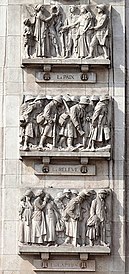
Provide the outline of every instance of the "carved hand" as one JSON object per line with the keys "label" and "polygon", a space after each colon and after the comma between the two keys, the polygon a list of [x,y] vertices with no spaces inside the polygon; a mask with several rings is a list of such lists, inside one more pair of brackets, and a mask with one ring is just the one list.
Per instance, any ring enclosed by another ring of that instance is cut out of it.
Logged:
{"label": "carved hand", "polygon": [[77,126],[77,129],[80,135],[83,136],[85,133],[82,129],[81,130],[79,126]]}

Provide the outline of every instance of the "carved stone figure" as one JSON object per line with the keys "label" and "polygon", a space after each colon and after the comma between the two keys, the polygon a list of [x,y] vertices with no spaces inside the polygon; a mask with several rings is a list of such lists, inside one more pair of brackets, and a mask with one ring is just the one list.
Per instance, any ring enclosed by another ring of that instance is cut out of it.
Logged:
{"label": "carved stone figure", "polygon": [[63,217],[64,209],[64,205],[62,201],[63,196],[64,198],[64,193],[62,192],[61,192],[57,193],[57,194],[54,201],[57,207],[59,214],[60,212],[58,219],[57,217],[56,229],[56,233],[58,241],[58,243],[63,243],[63,241],[65,233],[65,223]]}
{"label": "carved stone figure", "polygon": [[31,189],[30,191],[29,189],[21,199],[21,201],[19,207],[19,216],[20,220],[19,233],[19,240],[20,242],[28,244],[31,243],[31,235],[32,217],[33,207],[31,203],[32,193]]}
{"label": "carved stone figure", "polygon": [[78,57],[77,56],[77,28],[75,27],[69,27],[70,25],[74,25],[74,24],[76,21],[76,7],[74,6],[70,6],[70,14],[68,18],[67,17],[65,24],[64,22],[65,27],[63,29],[62,27],[63,37],[63,56],[67,58],[72,56],[74,58]]}
{"label": "carved stone figure", "polygon": [[59,140],[60,149],[69,147],[69,139],[71,123],[70,116],[70,108],[74,103],[74,97],[73,100],[70,96],[66,95],[68,96],[63,96],[63,102],[65,106],[65,108],[64,112],[60,115],[59,119],[59,123],[61,127],[60,131],[59,132],[60,139]]}
{"label": "carved stone figure", "polygon": [[[110,139],[110,131],[108,117],[108,109],[109,99],[110,99],[108,95],[104,95],[106,96],[101,96],[100,100],[95,107],[94,112],[92,118],[92,123],[88,148],[89,149],[90,147],[93,152],[95,149],[95,145],[98,145],[98,147],[103,147]],[[107,145],[108,147],[111,145]]]}
{"label": "carved stone figure", "polygon": [[96,194],[97,193],[93,190],[91,190],[86,193],[86,196],[81,205],[81,213],[79,227],[79,234],[81,241],[81,245],[84,246],[89,243],[86,241],[87,231],[87,221],[90,216],[90,209],[91,203],[94,198]]}
{"label": "carved stone figure", "polygon": [[39,146],[39,150],[42,150],[45,144],[47,137],[49,137],[53,138],[53,145],[55,148],[56,144],[56,126],[58,110],[58,107],[61,103],[62,105],[62,97],[60,96],[55,96],[52,101],[48,104],[46,106],[44,109],[43,117],[44,125],[44,130],[42,135],[41,136]]}
{"label": "carved stone figure", "polygon": [[45,212],[46,228],[46,234],[45,241],[46,241],[48,246],[54,244],[56,244],[56,228],[57,220],[59,223],[60,214],[57,207],[52,198],[49,194],[46,195],[47,199],[47,203],[45,208]]}
{"label": "carved stone figure", "polygon": [[34,119],[32,113],[35,107],[35,106],[32,102],[34,101],[34,97],[30,95],[28,95],[27,97],[26,95],[25,101],[22,105],[21,107],[20,120],[20,126],[21,130],[20,137],[21,135],[21,140],[20,142],[23,147],[24,150],[28,150],[29,148],[29,144],[30,138],[33,138],[36,133],[36,128],[37,124],[36,124]]}
{"label": "carved stone figure", "polygon": [[77,197],[71,199],[71,200],[67,206],[65,210],[64,217],[66,225],[66,231],[65,233],[67,237],[65,240],[66,245],[67,244],[70,243],[75,246],[78,244],[79,232],[78,230],[79,220],[81,212],[80,204],[82,203],[86,196],[86,193],[84,192],[80,192]]}
{"label": "carved stone figure", "polygon": [[34,39],[33,28],[31,23],[29,19],[25,19],[24,22],[25,27],[24,30],[23,37],[24,35],[24,42],[25,54],[25,58],[30,58],[32,55],[32,48],[34,45]]}
{"label": "carved stone figure", "polygon": [[85,149],[87,147],[89,134],[90,132],[90,126],[91,112],[89,110],[89,105],[90,101],[89,98],[87,98],[83,96],[81,97],[80,98],[80,103],[83,102],[81,103],[85,102],[85,109],[83,118],[82,123],[82,127],[84,132],[85,132],[83,136],[83,147],[81,147]]}
{"label": "carved stone figure", "polygon": [[[85,114],[86,107],[89,103],[89,101],[85,96],[81,96],[80,99],[79,103],[75,105],[70,108],[70,121],[71,119],[70,131],[68,139],[69,143],[69,146],[72,148],[74,145],[73,141],[79,136],[83,136],[86,135],[87,137],[86,128],[86,123],[85,116],[86,112]],[[84,125],[84,129],[83,127]]]}
{"label": "carved stone figure", "polygon": [[47,203],[47,197],[45,197],[45,194],[43,190],[37,190],[37,193],[35,195],[36,197],[34,201],[34,210],[32,216],[32,243],[39,243],[37,244],[43,243],[44,239],[45,236],[47,232],[46,230],[46,226],[44,213],[44,209]]}
{"label": "carved stone figure", "polygon": [[92,246],[96,243],[95,242],[100,245],[107,245],[106,240],[106,222],[107,218],[106,205],[106,198],[109,194],[109,192],[110,191],[102,189],[104,190],[99,191],[97,198],[92,201],[90,213],[90,217],[87,222],[88,227],[88,231],[87,234],[89,238],[90,242],[91,247]]}
{"label": "carved stone figure", "polygon": [[[97,22],[95,26],[93,27],[94,31],[95,31],[92,39],[90,44],[90,48],[89,55],[85,58],[93,58],[94,56],[97,57],[101,55],[99,52],[98,46],[100,46],[101,47],[103,51],[103,55],[105,59],[109,58],[108,49],[107,39],[108,35],[108,30],[109,18],[107,14],[107,10],[105,5],[101,4],[99,5],[97,5],[98,13],[96,17]],[[96,54],[95,52],[96,50]],[[94,54],[96,55],[93,55]]]}
{"label": "carved stone figure", "polygon": [[49,33],[48,31],[49,41],[49,48],[50,56],[55,57],[61,57],[62,47],[60,39],[60,31],[62,24],[62,16],[60,10],[59,12],[56,6],[53,6],[51,12],[51,20],[49,20],[48,25]]}
{"label": "carved stone figure", "polygon": [[46,35],[47,30],[46,25],[44,11],[44,6],[39,4],[40,5],[36,5],[35,8],[36,13],[35,18],[35,24],[34,35],[36,43],[35,48],[35,56],[38,57],[45,56],[46,52],[45,54]]}
{"label": "carved stone figure", "polygon": [[72,194],[70,189],[64,189],[63,192],[62,197],[60,198],[63,204],[63,209],[65,209],[69,203],[71,199],[72,195]]}

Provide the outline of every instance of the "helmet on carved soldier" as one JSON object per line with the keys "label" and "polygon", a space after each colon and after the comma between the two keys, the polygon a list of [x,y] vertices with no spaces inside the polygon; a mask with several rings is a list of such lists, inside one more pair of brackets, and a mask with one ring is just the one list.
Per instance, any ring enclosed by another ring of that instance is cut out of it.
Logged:
{"label": "helmet on carved soldier", "polygon": [[40,94],[36,97],[35,101],[45,100],[46,98],[47,97],[41,94]]}
{"label": "helmet on carved soldier", "polygon": [[80,99],[79,105],[80,104],[88,105],[90,103],[89,98],[85,96],[81,96]]}
{"label": "helmet on carved soldier", "polygon": [[99,96],[95,95],[92,95],[90,99],[92,101],[99,101]]}
{"label": "helmet on carved soldier", "polygon": [[100,98],[100,102],[108,100],[110,100],[110,98],[108,94],[104,94],[106,95],[102,95]]}
{"label": "helmet on carved soldier", "polygon": [[69,189],[64,189],[63,191],[64,195],[66,193],[71,193],[71,190]]}
{"label": "helmet on carved soldier", "polygon": [[106,6],[104,4],[100,4],[96,6],[96,8],[102,10],[104,12],[105,12]]}
{"label": "helmet on carved soldier", "polygon": [[27,95],[25,98],[25,102],[33,101],[35,98],[33,95]]}
{"label": "helmet on carved soldier", "polygon": [[60,104],[62,104],[62,96],[60,95],[56,95],[58,96],[54,96],[53,99],[54,100],[58,102]]}

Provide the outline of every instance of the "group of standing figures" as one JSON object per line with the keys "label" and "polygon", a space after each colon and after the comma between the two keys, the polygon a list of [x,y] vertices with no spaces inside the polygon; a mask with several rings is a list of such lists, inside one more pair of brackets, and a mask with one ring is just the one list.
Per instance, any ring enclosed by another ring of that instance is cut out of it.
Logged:
{"label": "group of standing figures", "polygon": [[[98,245],[109,246],[108,238],[110,237],[109,232],[110,220],[108,212],[107,201],[106,203],[107,197],[111,195],[110,190],[102,189],[97,193],[93,190],[88,190],[90,191],[83,190],[79,192],[76,190],[65,189],[62,191],[58,192],[54,198],[43,190],[38,190],[34,193],[30,188],[21,199],[20,204],[19,214],[20,220],[20,227],[19,242],[26,244],[41,244],[45,246],[56,245],[65,245],[72,244],[73,246]],[[108,235],[107,232],[107,223],[108,225]]]}
{"label": "group of standing figures", "polygon": [[76,151],[81,150],[85,151],[89,150],[93,151],[98,150],[105,150],[109,151],[110,147],[110,118],[109,103],[110,99],[108,95],[104,95],[99,98],[98,96],[94,95],[90,98],[85,96],[72,96],[68,95],[64,96],[59,95],[54,97],[48,96],[38,95],[35,99],[32,95],[27,95],[24,99],[20,112],[20,149],[23,150],[35,149],[42,150],[50,150],[54,149],[70,151]]}
{"label": "group of standing figures", "polygon": [[89,6],[84,6],[84,5],[79,8],[78,6],[72,6],[68,7],[68,11],[65,13],[62,7],[57,7],[55,6],[51,7],[51,11],[48,16],[48,12],[44,5],[36,5],[34,9],[33,22],[32,21],[32,15],[28,18],[24,20],[24,41],[25,57],[28,58],[44,57],[73,58],[92,58],[101,57],[106,59],[109,58],[109,43],[108,39],[109,33],[109,12],[106,6],[101,4],[96,7],[97,9],[97,16],[91,11]]}

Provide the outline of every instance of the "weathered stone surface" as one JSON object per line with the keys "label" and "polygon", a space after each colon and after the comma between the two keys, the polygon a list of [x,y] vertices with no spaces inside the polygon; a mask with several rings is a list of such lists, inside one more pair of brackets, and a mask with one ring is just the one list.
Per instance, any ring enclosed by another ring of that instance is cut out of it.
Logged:
{"label": "weathered stone surface", "polygon": [[[24,33],[23,15],[23,5],[34,7],[39,4],[48,5],[55,5],[52,1],[46,0],[40,2],[37,0],[0,0],[0,42],[1,48],[0,71],[0,156],[0,225],[0,274],[35,274],[34,270],[39,270],[38,274],[42,272],[39,266],[35,266],[34,260],[38,260],[41,262],[40,254],[41,249],[49,250],[62,249],[64,256],[57,254],[55,258],[52,253],[51,258],[55,263],[55,259],[68,262],[74,260],[80,260],[79,254],[80,250],[91,250],[91,254],[87,261],[95,260],[95,274],[122,274],[129,273],[129,266],[128,261],[129,253],[128,242],[129,228],[128,224],[129,216],[128,212],[129,194],[129,188],[128,163],[129,155],[128,136],[129,132],[128,121],[129,93],[128,95],[129,57],[129,5],[128,1],[122,0],[105,0],[104,4],[112,5],[111,12],[111,33],[110,54],[109,59],[92,59],[67,58],[62,60],[61,58],[39,58],[30,59],[24,58],[23,31]],[[19,231],[19,218],[18,213],[19,201],[22,194],[24,194],[28,187],[36,189],[49,189],[54,192],[56,188],[64,188],[77,189],[96,189],[97,193],[100,189],[113,189],[113,195],[112,204],[110,208],[112,212],[112,234],[110,235],[108,227],[107,228],[109,240],[112,242],[111,247],[94,246],[99,253],[102,248],[103,252],[96,255],[93,252],[93,247],[74,247],[70,248],[71,252],[75,252],[72,256],[68,248],[65,252],[61,246],[57,247],[28,246],[20,247],[20,249],[25,248],[36,252],[36,254],[19,253],[18,243]],[[55,96],[61,94],[75,96],[110,95],[113,99],[111,121],[112,119],[112,152],[101,151],[89,152],[82,151],[78,152],[54,151],[19,151],[19,108],[24,96],[30,94],[35,97],[42,94]],[[60,175],[35,176],[34,162],[41,164],[44,156],[46,158],[50,156],[50,165],[82,165],[83,158],[88,158],[88,165],[96,165],[96,174],[92,176]],[[66,70],[69,74],[69,66],[75,69],[76,73],[82,73],[83,65],[87,66],[88,72],[92,72],[96,74],[97,83],[91,83],[85,82],[81,83],[59,82],[50,83],[36,82],[35,77],[36,72],[41,70],[44,74],[44,65],[49,65],[52,64],[52,69],[50,73],[60,73],[61,69]],[[81,1],[62,1],[55,4],[62,6],[85,5],[89,4],[89,1],[79,0]],[[94,9],[96,5],[102,4],[101,0],[90,1],[91,10],[98,12]],[[56,274],[55,265],[52,270],[46,269],[43,273]],[[65,268],[63,271],[58,273],[69,274],[71,270]],[[82,270],[76,269],[71,272],[81,274]],[[125,49],[125,40],[126,42],[126,52]]]}

